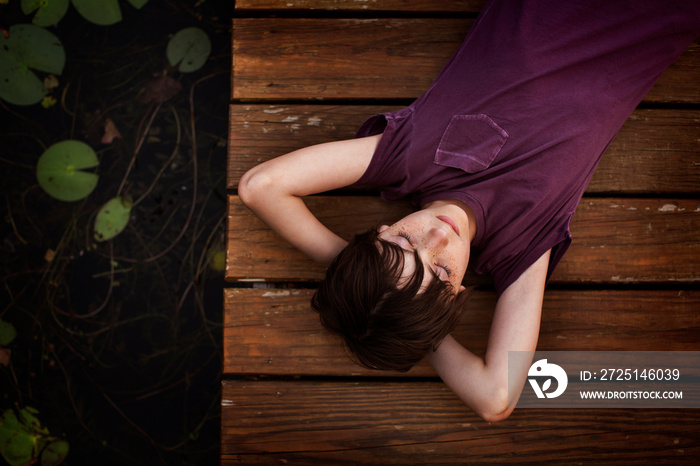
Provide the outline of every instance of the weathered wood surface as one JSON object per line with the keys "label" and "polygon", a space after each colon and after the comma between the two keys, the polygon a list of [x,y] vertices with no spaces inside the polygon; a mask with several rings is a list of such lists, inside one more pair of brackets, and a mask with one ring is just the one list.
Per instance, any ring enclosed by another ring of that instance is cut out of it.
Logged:
{"label": "weathered wood surface", "polygon": [[[587,194],[608,193],[630,193],[700,194],[700,111],[671,109],[638,109],[631,115],[604,155],[587,190]],[[336,105],[297,105],[235,104],[230,106],[229,126],[228,189],[236,189],[241,176],[248,170],[259,163],[303,147],[326,142],[354,138],[357,129],[364,120],[374,114],[397,110],[400,106]]]}
{"label": "weathered wood surface", "polygon": [[[309,303],[314,290],[304,289],[230,289],[224,291],[224,373],[250,375],[266,374],[275,375],[348,376],[352,375],[425,377],[437,375],[427,362],[422,362],[406,374],[364,369],[350,360],[344,350],[341,341],[324,330]],[[538,351],[691,351],[700,348],[700,291],[656,290],[589,290],[585,291],[549,290],[545,296]],[[496,297],[492,292],[475,291],[470,298],[468,310],[452,335],[475,353],[484,354]]]}
{"label": "weathered wood surface", "polygon": [[[552,283],[686,283],[700,281],[700,201],[693,199],[640,199],[584,198],[573,218],[571,228],[574,242],[552,276]],[[246,279],[262,279],[268,281],[295,281],[318,280],[323,277],[324,268],[309,259],[280,238],[242,204],[237,196],[229,196],[227,264],[226,275],[227,280]],[[387,203],[377,198],[356,196],[340,197],[313,196],[305,198],[306,205],[326,226],[346,238],[381,223],[391,223],[411,211],[407,203]]]}
{"label": "weathered wood surface", "polygon": [[700,456],[700,439],[697,428],[700,417],[700,410],[614,409],[586,410],[581,409],[559,410],[553,409],[531,410],[517,409],[508,420],[496,423],[482,421],[467,409],[442,382],[415,382],[223,381],[222,464],[424,464],[472,464],[486,462],[574,464],[578,462],[628,464],[690,464]]}
{"label": "weathered wood surface", "polygon": [[[315,19],[301,18],[236,18],[233,22],[233,48],[232,99],[245,101],[256,100],[388,99],[413,99],[425,92],[439,72],[462,42],[473,20],[462,18]],[[668,69],[645,98],[646,102],[700,103],[700,45],[696,42]]]}
{"label": "weathered wood surface", "polygon": [[478,13],[487,0],[384,0],[380,1],[374,0],[236,0],[236,11],[243,12],[253,10],[314,10],[337,11],[372,11],[415,12],[430,13],[434,12],[451,13]]}
{"label": "weathered wood surface", "polygon": [[[224,376],[247,379],[222,381],[222,464],[467,464],[491,462],[534,463],[690,464],[700,456],[699,410],[530,410],[518,409],[508,420],[493,424],[478,419],[423,363],[407,374],[371,372],[353,364],[344,353],[341,342],[323,330],[308,302],[314,289],[291,290],[288,283],[277,289],[225,289]],[[257,163],[312,144],[353,137],[358,125],[371,114],[400,108],[423,93],[463,39],[485,0],[236,0],[236,10],[248,17],[233,20],[233,63],[228,166],[229,211],[227,279],[310,282],[320,279],[324,270],[287,245],[241,205],[234,193],[241,175]],[[604,156],[572,223],[574,243],[560,265],[545,296],[538,350],[698,350],[700,346],[700,233],[700,111],[691,105],[700,105],[700,45],[696,41],[664,75],[644,100],[653,108],[635,110]],[[406,203],[387,204],[376,198],[356,197],[357,191],[305,199],[312,210],[332,229],[347,237],[383,221],[389,223],[411,210]],[[453,335],[478,354],[483,353],[496,295],[484,287],[473,294],[470,309]],[[586,291],[569,285],[585,283]]]}

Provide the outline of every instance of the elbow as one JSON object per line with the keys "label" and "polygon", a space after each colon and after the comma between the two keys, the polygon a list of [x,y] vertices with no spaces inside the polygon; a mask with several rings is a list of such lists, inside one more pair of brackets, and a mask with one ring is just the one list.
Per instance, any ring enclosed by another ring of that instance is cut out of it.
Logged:
{"label": "elbow", "polygon": [[509,406],[507,389],[501,391],[496,395],[492,397],[485,403],[476,410],[476,413],[483,419],[488,422],[495,422],[502,421],[508,418],[513,411],[513,408]]}
{"label": "elbow", "polygon": [[267,193],[269,193],[272,186],[272,180],[264,173],[255,167],[244,174],[241,178],[238,185],[238,195],[242,203],[252,209],[263,197]]}
{"label": "elbow", "polygon": [[506,407],[505,409],[496,409],[485,411],[481,413],[477,413],[486,421],[489,422],[496,422],[505,420],[509,417],[513,410],[514,409]]}

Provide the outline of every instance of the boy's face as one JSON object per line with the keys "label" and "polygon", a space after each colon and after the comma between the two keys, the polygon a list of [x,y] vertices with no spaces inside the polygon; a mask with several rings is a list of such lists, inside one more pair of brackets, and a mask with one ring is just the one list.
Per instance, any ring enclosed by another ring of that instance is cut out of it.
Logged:
{"label": "boy's face", "polygon": [[416,251],[425,268],[423,288],[432,280],[434,273],[441,280],[449,282],[456,294],[465,288],[461,284],[465,274],[469,260],[470,248],[467,214],[460,207],[447,204],[432,205],[407,216],[390,226],[382,225],[379,230],[379,238],[394,243],[404,249],[404,266],[399,285],[414,274],[416,266],[420,266],[414,259],[414,251]]}

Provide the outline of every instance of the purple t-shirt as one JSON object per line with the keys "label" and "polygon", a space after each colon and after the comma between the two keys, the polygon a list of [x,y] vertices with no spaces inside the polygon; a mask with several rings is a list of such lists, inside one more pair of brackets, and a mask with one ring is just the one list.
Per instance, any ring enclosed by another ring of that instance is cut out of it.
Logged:
{"label": "purple t-shirt", "polygon": [[491,273],[499,295],[547,250],[552,249],[548,278],[570,244],[569,222],[600,158],[620,127],[665,69],[700,35],[700,1],[589,0],[513,1],[490,0],[469,32],[464,42],[428,90],[410,106],[396,112],[372,116],[358,131],[358,137],[384,133],[368,168],[357,184],[379,187],[384,200],[396,200],[407,196],[417,207],[439,199],[456,199],[467,203],[477,215],[477,233],[472,245],[472,266],[477,273]]}

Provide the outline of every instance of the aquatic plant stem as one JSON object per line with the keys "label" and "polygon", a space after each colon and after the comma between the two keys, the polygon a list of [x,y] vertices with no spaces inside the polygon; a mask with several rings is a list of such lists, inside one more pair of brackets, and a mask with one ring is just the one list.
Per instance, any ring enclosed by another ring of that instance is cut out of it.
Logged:
{"label": "aquatic plant stem", "polygon": [[127,179],[133,167],[136,160],[138,154],[146,138],[152,124],[162,105],[160,102],[153,111],[149,120],[146,126],[142,132],[140,137],[135,147],[134,152],[118,190],[116,196],[120,196],[122,192]]}
{"label": "aquatic plant stem", "polygon": [[136,206],[142,202],[150,193],[155,186],[158,181],[165,170],[170,164],[174,158],[179,152],[179,148],[181,139],[181,126],[178,114],[174,107],[170,107],[176,122],[177,136],[174,149],[169,159],[164,163],[151,184],[144,194],[141,195],[133,204],[132,208]]}
{"label": "aquatic plant stem", "polygon": [[37,128],[39,132],[45,134],[45,130],[40,125],[24,116],[14,111],[6,105],[4,101],[0,99],[0,107],[1,107],[14,117],[28,123],[33,126]]}
{"label": "aquatic plant stem", "polygon": [[158,455],[161,465],[166,465],[167,464],[160,451],[159,447],[153,439],[142,429],[127,416],[111,399],[105,392],[100,392],[105,399],[121,416],[125,420],[135,429],[142,435],[147,439]]}
{"label": "aquatic plant stem", "polygon": [[81,76],[78,80],[77,90],[76,93],[74,107],[74,112],[70,115],[72,116],[71,129],[70,134],[72,139],[74,138],[75,122],[76,122],[77,112],[79,97],[81,89],[82,82],[82,78]]}
{"label": "aquatic plant stem", "polygon": [[113,244],[110,240],[109,244],[110,250],[110,267],[109,276],[110,278],[109,287],[105,298],[100,306],[94,310],[86,314],[80,314],[68,313],[62,310],[55,306],[52,307],[60,314],[69,316],[73,318],[84,319],[93,317],[103,310],[107,305],[111,296],[114,285],[114,272],[115,274],[114,265]]}
{"label": "aquatic plant stem", "polygon": [[198,186],[198,173],[197,150],[194,110],[194,90],[197,85],[211,76],[207,76],[193,83],[190,89],[189,101],[190,109],[190,123],[192,146],[193,185],[192,192],[192,200],[189,213],[184,225],[179,234],[173,242],[167,248],[156,255],[143,260],[142,262],[150,262],[158,259],[172,250],[184,235],[188,228],[195,210]]}
{"label": "aquatic plant stem", "polygon": [[14,233],[17,238],[22,244],[27,245],[28,243],[20,234],[17,228],[13,218],[10,204],[9,199],[6,195],[6,199],[7,209],[9,222],[10,222]]}

